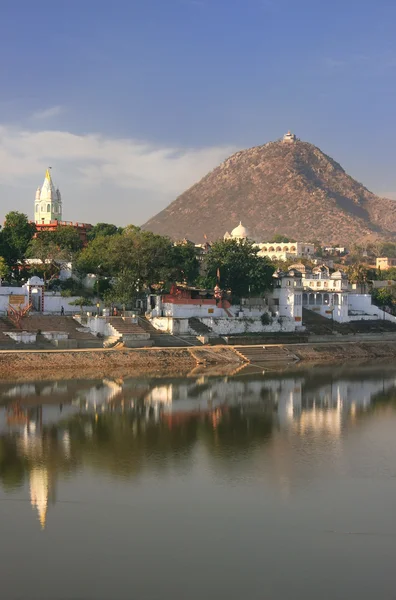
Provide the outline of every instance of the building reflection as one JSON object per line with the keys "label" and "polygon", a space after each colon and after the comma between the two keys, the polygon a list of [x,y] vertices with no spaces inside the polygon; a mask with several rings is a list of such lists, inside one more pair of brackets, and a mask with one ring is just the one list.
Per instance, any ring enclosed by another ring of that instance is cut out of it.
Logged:
{"label": "building reflection", "polygon": [[[314,435],[317,440],[340,439],[344,428],[358,424],[361,416],[371,409],[377,398],[392,400],[396,387],[396,374],[375,372],[362,380],[360,372],[335,373],[330,371],[208,378],[140,380],[134,379],[31,383],[0,386],[0,489],[9,492],[29,481],[30,502],[43,529],[46,523],[49,509],[56,500],[57,481],[84,467],[109,472],[114,476],[131,477],[144,470],[163,468],[176,461],[192,464],[194,447],[200,445],[215,463],[235,465],[241,456],[260,461],[261,468],[272,469],[285,491],[290,477],[292,460],[290,436],[297,436],[301,444]],[[337,451],[334,444],[327,452]]]}

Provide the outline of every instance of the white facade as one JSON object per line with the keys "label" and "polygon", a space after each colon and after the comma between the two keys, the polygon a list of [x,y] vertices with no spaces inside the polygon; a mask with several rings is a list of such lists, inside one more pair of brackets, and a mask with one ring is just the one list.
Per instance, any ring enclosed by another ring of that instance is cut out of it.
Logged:
{"label": "white facade", "polygon": [[277,315],[281,317],[286,317],[294,321],[296,327],[302,326],[302,294],[303,290],[301,274],[297,271],[292,270],[287,273],[277,272],[274,274],[275,282],[273,292],[267,295],[268,302],[273,314]]}
{"label": "white facade", "polygon": [[44,181],[42,187],[37,189],[35,198],[34,219],[36,224],[49,224],[54,221],[62,221],[62,201],[60,191],[54,186],[49,169],[47,169]]}
{"label": "white facade", "polygon": [[308,258],[313,256],[315,251],[314,244],[299,242],[282,243],[276,242],[264,242],[253,245],[259,248],[258,256],[264,256],[268,257],[272,260],[286,260],[292,258]]}

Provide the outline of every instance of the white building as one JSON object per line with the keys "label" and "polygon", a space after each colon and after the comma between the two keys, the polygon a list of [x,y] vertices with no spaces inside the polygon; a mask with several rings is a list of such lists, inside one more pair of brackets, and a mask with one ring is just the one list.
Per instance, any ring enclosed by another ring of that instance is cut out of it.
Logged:
{"label": "white building", "polygon": [[292,269],[287,272],[278,271],[273,274],[275,279],[274,288],[271,293],[267,294],[267,300],[270,308],[273,313],[281,317],[288,317],[294,321],[296,327],[302,326],[302,294],[303,290],[301,273],[298,270]]}
{"label": "white building", "polygon": [[236,228],[234,228],[230,233],[227,231],[224,236],[224,240],[228,240],[232,239],[240,241],[247,239],[249,237],[249,233],[247,229],[243,226],[241,220],[239,224]]}
{"label": "white building", "polygon": [[55,221],[62,221],[62,203],[60,191],[54,186],[49,169],[47,169],[44,181],[42,187],[37,188],[35,200],[35,224],[50,224]]}
{"label": "white building", "polygon": [[259,248],[258,256],[265,256],[273,260],[286,260],[292,258],[309,258],[313,256],[315,251],[314,244],[299,242],[280,243],[278,242],[263,242],[254,245]]}

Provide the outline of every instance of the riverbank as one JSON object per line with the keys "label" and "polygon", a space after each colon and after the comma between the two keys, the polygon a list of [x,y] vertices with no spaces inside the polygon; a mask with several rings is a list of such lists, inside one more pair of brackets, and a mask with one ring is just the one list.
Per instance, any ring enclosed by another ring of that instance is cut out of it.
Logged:
{"label": "riverbank", "polygon": [[232,371],[243,363],[240,356],[229,347],[197,347],[190,348],[160,348],[80,350],[16,351],[0,351],[0,380],[21,379],[62,379],[73,378],[110,377],[126,375],[133,376],[141,376],[161,373],[172,376],[190,373],[193,370],[213,370],[217,367],[223,366]]}
{"label": "riverbank", "polygon": [[[155,348],[95,350],[0,351],[0,380],[94,378],[110,377],[163,375],[172,376],[199,374],[233,374],[249,363],[242,356],[243,347],[215,346],[205,346],[186,348]],[[365,361],[380,359],[392,360],[396,358],[396,340],[374,341],[344,341],[281,345],[267,345],[264,361],[259,363],[261,367],[279,362],[279,350],[284,351],[286,360],[284,367],[289,363],[341,363],[348,360]],[[254,348],[264,348],[258,345]]]}

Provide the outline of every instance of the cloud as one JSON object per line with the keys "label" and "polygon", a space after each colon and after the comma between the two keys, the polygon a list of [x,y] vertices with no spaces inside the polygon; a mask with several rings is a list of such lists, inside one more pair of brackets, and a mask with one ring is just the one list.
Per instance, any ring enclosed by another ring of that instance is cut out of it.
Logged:
{"label": "cloud", "polygon": [[55,105],[57,106],[49,107],[48,108],[38,111],[34,112],[32,115],[32,119],[37,120],[43,120],[52,118],[58,116],[64,112],[64,108],[59,105]]}
{"label": "cloud", "polygon": [[[217,146],[194,149],[163,146],[127,138],[119,139],[96,134],[83,135],[70,132],[49,130],[35,131],[0,125],[0,185],[21,202],[23,193],[26,204],[25,212],[31,212],[35,189],[42,183],[45,168],[51,164],[55,181],[60,187],[69,219],[96,222],[100,220],[113,221],[120,223],[141,223],[163,208],[179,194],[189,187],[237,149],[231,147]],[[2,198],[1,205],[5,213],[12,208]],[[32,190],[27,198],[27,189]]]}

